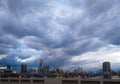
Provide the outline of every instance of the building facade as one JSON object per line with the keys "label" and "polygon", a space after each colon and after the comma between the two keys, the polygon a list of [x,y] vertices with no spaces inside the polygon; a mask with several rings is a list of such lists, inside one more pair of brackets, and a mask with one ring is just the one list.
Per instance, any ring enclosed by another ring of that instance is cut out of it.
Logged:
{"label": "building facade", "polygon": [[40,74],[44,74],[44,60],[42,59],[40,59],[40,65],[39,70]]}
{"label": "building facade", "polygon": [[111,71],[111,67],[110,62],[103,62],[103,72],[106,73],[110,73]]}
{"label": "building facade", "polygon": [[28,65],[26,64],[21,64],[20,68],[20,72],[23,73],[23,74],[28,72]]}

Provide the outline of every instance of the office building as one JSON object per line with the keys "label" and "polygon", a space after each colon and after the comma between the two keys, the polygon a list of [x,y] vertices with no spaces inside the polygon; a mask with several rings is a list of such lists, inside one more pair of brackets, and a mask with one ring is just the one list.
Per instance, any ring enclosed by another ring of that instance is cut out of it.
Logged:
{"label": "office building", "polygon": [[103,65],[103,73],[111,73],[111,67],[110,62],[104,62]]}
{"label": "office building", "polygon": [[26,64],[21,64],[20,68],[20,72],[24,74],[25,73],[27,73],[28,69],[28,65]]}
{"label": "office building", "polygon": [[82,67],[78,67],[76,71],[78,73],[82,73],[83,71]]}
{"label": "office building", "polygon": [[48,74],[49,72],[49,66],[45,66],[44,71],[45,74]]}
{"label": "office building", "polygon": [[11,66],[9,65],[7,65],[7,69],[10,70],[11,70]]}
{"label": "office building", "polygon": [[40,74],[44,74],[44,63],[43,59],[40,59],[40,63],[39,70]]}

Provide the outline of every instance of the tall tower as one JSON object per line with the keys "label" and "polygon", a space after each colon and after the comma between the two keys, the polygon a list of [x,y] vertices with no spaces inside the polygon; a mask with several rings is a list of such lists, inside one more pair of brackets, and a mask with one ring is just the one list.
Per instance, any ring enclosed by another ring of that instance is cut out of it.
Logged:
{"label": "tall tower", "polygon": [[20,72],[24,74],[25,73],[27,73],[28,69],[28,65],[26,64],[21,64],[20,68]]}
{"label": "tall tower", "polygon": [[105,78],[110,78],[111,76],[111,67],[110,62],[103,62],[103,73]]}
{"label": "tall tower", "polygon": [[45,66],[44,71],[45,74],[48,74],[49,72],[49,66]]}
{"label": "tall tower", "polygon": [[111,71],[111,69],[110,62],[104,62],[103,65],[103,72],[106,73],[110,73]]}
{"label": "tall tower", "polygon": [[40,74],[44,74],[44,61],[41,57],[40,62]]}

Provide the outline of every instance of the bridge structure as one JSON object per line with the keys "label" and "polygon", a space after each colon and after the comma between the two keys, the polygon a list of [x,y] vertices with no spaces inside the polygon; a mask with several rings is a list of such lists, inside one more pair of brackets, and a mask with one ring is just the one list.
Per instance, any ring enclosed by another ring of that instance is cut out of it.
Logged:
{"label": "bridge structure", "polygon": [[120,84],[120,79],[101,79],[103,78],[99,79],[88,79],[74,78],[0,78],[0,84]]}

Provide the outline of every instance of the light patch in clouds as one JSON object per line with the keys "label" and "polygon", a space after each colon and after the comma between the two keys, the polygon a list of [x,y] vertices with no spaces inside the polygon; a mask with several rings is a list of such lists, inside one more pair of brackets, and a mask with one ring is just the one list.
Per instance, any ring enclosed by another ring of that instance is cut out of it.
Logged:
{"label": "light patch in clouds", "polygon": [[6,55],[4,55],[0,54],[0,60],[6,57],[8,56]]}
{"label": "light patch in clouds", "polygon": [[112,66],[118,63],[119,63],[120,59],[120,47],[118,46],[112,45],[108,45],[108,46],[100,48],[99,50],[88,52],[78,56],[74,56],[71,60],[71,62],[78,62],[79,63],[80,61],[81,64],[77,66],[81,66],[88,69],[91,68],[96,68],[100,67],[103,68],[101,67],[103,62],[106,61],[112,62],[111,63]]}
{"label": "light patch in clouds", "polygon": [[42,55],[42,51],[40,50],[31,49],[26,47],[21,47],[16,49],[12,49],[9,51],[9,55],[12,56],[13,54],[14,57],[12,58],[14,58],[19,62],[27,62],[25,63],[34,62],[36,60],[38,60]]}
{"label": "light patch in clouds", "polygon": [[28,63],[36,60],[36,57],[35,56],[31,56],[31,57],[23,59],[16,57],[16,60],[19,62],[24,63]]}

